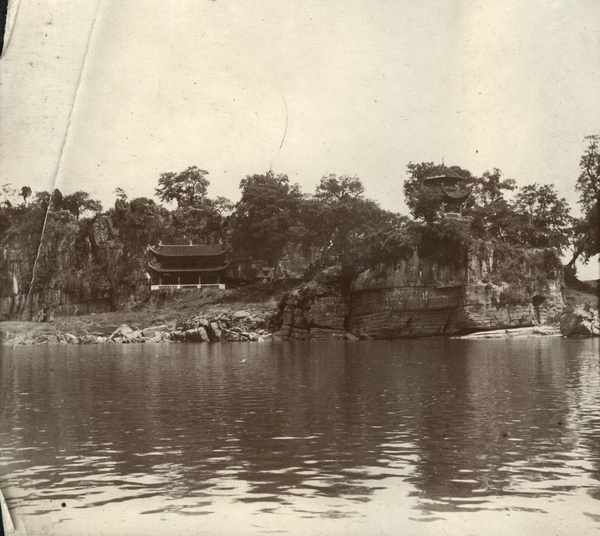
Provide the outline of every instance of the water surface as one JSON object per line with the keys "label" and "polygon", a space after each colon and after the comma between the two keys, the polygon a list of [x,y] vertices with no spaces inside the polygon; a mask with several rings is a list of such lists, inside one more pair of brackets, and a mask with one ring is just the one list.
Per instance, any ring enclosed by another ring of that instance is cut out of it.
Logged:
{"label": "water surface", "polygon": [[392,341],[62,346],[5,348],[1,360],[0,482],[21,534],[130,534],[253,534],[273,532],[296,534],[600,534],[600,381],[598,340],[547,339],[466,341],[443,339]]}

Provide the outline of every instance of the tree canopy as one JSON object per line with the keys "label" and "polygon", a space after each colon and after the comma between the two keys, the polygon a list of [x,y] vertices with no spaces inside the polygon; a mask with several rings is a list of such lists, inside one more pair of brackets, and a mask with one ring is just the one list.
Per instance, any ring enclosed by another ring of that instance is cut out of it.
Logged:
{"label": "tree canopy", "polygon": [[346,265],[356,264],[355,260],[365,255],[361,249],[367,235],[379,228],[390,214],[383,210],[374,201],[363,198],[364,186],[358,177],[340,176],[332,174],[322,178],[318,186],[314,197],[305,199],[301,206],[301,218],[303,233],[303,245],[318,248],[321,263],[341,262]]}
{"label": "tree canopy", "polygon": [[242,194],[240,201],[235,205],[235,212],[233,232],[233,240],[238,249],[247,253],[253,258],[260,258],[271,262],[276,271],[280,259],[286,247],[290,242],[298,222],[298,212],[301,195],[298,187],[290,185],[287,175],[281,174],[276,175],[271,170],[265,174],[248,176],[240,181],[240,187]]}
{"label": "tree canopy", "polygon": [[24,201],[24,205],[28,204],[27,203],[27,198],[31,196],[32,192],[31,188],[28,186],[24,186],[21,188],[21,192],[20,194]]}
{"label": "tree canopy", "polygon": [[514,209],[516,217],[512,224],[512,232],[510,236],[514,241],[523,245],[533,247],[555,247],[562,251],[568,245],[569,241],[568,233],[572,223],[569,206],[564,198],[559,198],[557,191],[553,185],[535,183],[520,188],[514,199]]}
{"label": "tree canopy", "polygon": [[580,202],[583,212],[587,214],[596,204],[600,202],[600,154],[598,150],[598,145],[600,141],[600,135],[592,135],[586,137],[588,144],[580,160],[580,174],[576,183],[576,189],[580,194]]}
{"label": "tree canopy", "polygon": [[177,173],[173,172],[166,172],[161,174],[158,182],[158,186],[155,190],[157,196],[164,202],[177,201],[178,207],[185,207],[196,206],[204,200],[207,194],[207,189],[210,183],[206,177],[210,172],[191,165],[186,170]]}
{"label": "tree canopy", "polygon": [[102,212],[102,206],[101,202],[91,198],[89,194],[83,191],[76,191],[74,193],[64,196],[62,202],[62,207],[70,212],[79,220],[80,215],[86,212],[93,213],[97,213]]}
{"label": "tree canopy", "polygon": [[330,174],[321,178],[320,183],[317,187],[315,197],[327,201],[335,201],[342,202],[349,198],[359,198],[364,192],[364,188],[361,181],[357,176],[351,177],[344,175],[338,178],[336,174]]}
{"label": "tree canopy", "polygon": [[476,179],[474,194],[479,204],[484,205],[488,205],[504,199],[504,195],[503,191],[514,191],[517,187],[515,179],[506,179],[502,180],[502,171],[495,167],[492,172],[486,170],[482,176]]}
{"label": "tree canopy", "polygon": [[586,136],[587,146],[580,159],[580,173],[576,182],[576,189],[579,193],[579,202],[583,216],[575,220],[573,228],[573,256],[568,266],[571,270],[580,256],[585,264],[593,256],[600,253],[600,154],[598,150],[600,135]]}

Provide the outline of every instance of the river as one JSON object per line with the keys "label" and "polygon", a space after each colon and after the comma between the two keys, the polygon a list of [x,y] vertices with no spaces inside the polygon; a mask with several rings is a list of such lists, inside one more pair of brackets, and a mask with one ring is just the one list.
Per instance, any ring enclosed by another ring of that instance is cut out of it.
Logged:
{"label": "river", "polygon": [[599,340],[533,339],[479,340],[440,339],[393,341],[351,341],[61,346],[3,348],[1,360],[0,483],[19,535],[161,535],[289,533],[306,535],[425,534],[600,534],[600,391]]}

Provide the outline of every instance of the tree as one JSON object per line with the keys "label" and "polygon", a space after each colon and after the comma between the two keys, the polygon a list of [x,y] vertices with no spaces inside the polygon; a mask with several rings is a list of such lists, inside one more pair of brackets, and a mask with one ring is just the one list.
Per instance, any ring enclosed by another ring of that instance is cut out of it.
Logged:
{"label": "tree", "polygon": [[338,178],[336,174],[330,174],[322,177],[318,186],[315,197],[327,201],[336,201],[341,202],[349,198],[356,198],[361,196],[364,192],[364,188],[361,181],[357,176],[351,177],[345,175]]}
{"label": "tree", "polygon": [[579,202],[583,216],[575,221],[572,229],[573,235],[573,256],[567,265],[567,269],[574,272],[575,263],[581,257],[584,263],[588,262],[591,257],[600,253],[600,154],[598,150],[600,135],[592,135],[585,138],[588,144],[580,160],[580,174],[576,182],[576,189],[579,193]]}
{"label": "tree", "polygon": [[12,207],[14,199],[16,196],[17,191],[14,189],[10,183],[6,183],[2,185],[3,202],[6,207]]}
{"label": "tree", "polygon": [[196,206],[207,196],[207,188],[210,184],[206,176],[209,172],[192,165],[184,171],[178,173],[170,172],[162,173],[159,178],[158,187],[154,190],[161,201],[166,202],[177,201],[178,207],[191,206]]}
{"label": "tree", "polygon": [[114,191],[113,193],[115,194],[116,198],[125,202],[128,198],[127,194],[123,188],[119,187],[117,187]]}
{"label": "tree", "polygon": [[63,195],[57,188],[51,194],[46,191],[37,192],[34,197],[34,203],[45,211],[47,211],[50,205],[51,210],[57,211],[62,209]]}
{"label": "tree", "polygon": [[598,145],[600,141],[600,135],[592,135],[585,138],[589,143],[580,160],[580,174],[577,180],[576,189],[580,194],[580,202],[585,215],[592,210],[594,206],[600,202],[600,154],[598,151]]}
{"label": "tree", "polygon": [[504,197],[504,191],[512,191],[516,189],[516,182],[512,179],[502,180],[502,172],[494,167],[493,172],[485,171],[481,177],[477,178],[473,193],[476,203],[470,214],[473,218],[472,227],[475,235],[485,239],[494,238],[508,241],[514,226],[516,215],[513,207]]}
{"label": "tree", "polygon": [[530,247],[555,247],[562,251],[569,243],[569,230],[572,225],[569,206],[564,198],[559,198],[553,185],[539,185],[535,183],[521,188],[516,195],[513,204],[514,211],[516,216],[512,225],[511,239],[518,243]]}
{"label": "tree", "polygon": [[169,231],[168,240],[172,243],[186,243],[190,242],[210,244],[217,244],[227,241],[228,226],[233,205],[227,198],[219,197],[215,199],[206,199],[200,204],[196,206],[185,206],[177,209],[171,213],[171,226]]}
{"label": "tree", "polygon": [[239,183],[242,193],[240,201],[236,204],[234,217],[233,238],[236,249],[244,251],[254,259],[262,259],[271,263],[274,269],[274,278],[278,277],[278,265],[286,246],[291,242],[298,224],[298,214],[301,195],[298,185],[290,186],[287,175],[280,174],[276,175],[270,170],[265,174],[248,176]]}
{"label": "tree", "polygon": [[78,219],[82,213],[87,212],[98,213],[102,211],[102,205],[99,201],[91,199],[89,194],[83,191],[78,191],[63,197],[62,207],[70,212]]}
{"label": "tree", "polygon": [[574,224],[572,230],[572,235],[573,255],[566,268],[574,273],[575,262],[581,257],[584,263],[587,263],[592,256],[600,253],[600,204],[596,203],[584,217],[574,220]]}
{"label": "tree", "polygon": [[481,177],[476,179],[476,185],[474,190],[474,194],[479,204],[486,205],[500,201],[504,197],[503,190],[513,191],[516,187],[516,181],[512,179],[501,180],[502,172],[498,169],[494,167],[493,172],[485,171]]}
{"label": "tree", "polygon": [[316,190],[315,196],[317,212],[314,222],[307,221],[306,225],[313,228],[316,222],[315,238],[320,238],[322,243],[321,250],[322,259],[332,254],[339,256],[344,254],[348,249],[353,235],[360,234],[360,230],[378,208],[372,201],[365,201],[362,197],[364,190],[361,180],[357,177],[342,176],[338,178],[334,173],[322,178]]}
{"label": "tree", "polygon": [[500,198],[486,205],[479,205],[473,208],[471,215],[473,219],[471,225],[474,235],[480,238],[511,242],[515,229],[516,223],[520,217],[515,211],[514,207],[503,198]]}
{"label": "tree", "polygon": [[24,206],[26,206],[27,202],[27,198],[31,196],[32,192],[31,188],[28,186],[24,186],[21,188],[21,192],[20,194],[22,198],[23,196],[24,202]]}
{"label": "tree", "polygon": [[322,178],[314,197],[304,199],[301,204],[300,217],[302,234],[301,239],[304,248],[319,248],[321,265],[341,264],[346,274],[355,271],[369,256],[369,238],[374,232],[383,230],[387,226],[392,214],[382,209],[372,200],[363,198],[364,188],[358,177],[329,175]]}

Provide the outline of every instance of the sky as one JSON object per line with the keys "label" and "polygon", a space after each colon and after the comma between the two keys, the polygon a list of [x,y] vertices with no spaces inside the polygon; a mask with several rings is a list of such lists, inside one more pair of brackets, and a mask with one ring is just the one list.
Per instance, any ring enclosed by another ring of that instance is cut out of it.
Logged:
{"label": "sky", "polygon": [[247,175],[268,171],[283,173],[311,194],[324,174],[360,176],[368,195],[389,210],[406,212],[402,191],[408,162],[430,161],[460,166],[477,175],[496,167],[519,184],[553,183],[574,209],[578,198],[574,188],[585,136],[600,132],[600,2],[592,0],[478,2],[474,0],[301,0],[87,0],[79,2],[20,0],[15,23],[0,64],[0,182],[40,191],[57,187],[65,194],[82,189],[111,207],[115,188],[122,187],[130,197],[152,196],[161,172],[184,170],[193,165],[209,171],[209,195],[239,199],[239,181]]}

